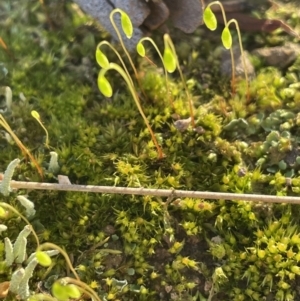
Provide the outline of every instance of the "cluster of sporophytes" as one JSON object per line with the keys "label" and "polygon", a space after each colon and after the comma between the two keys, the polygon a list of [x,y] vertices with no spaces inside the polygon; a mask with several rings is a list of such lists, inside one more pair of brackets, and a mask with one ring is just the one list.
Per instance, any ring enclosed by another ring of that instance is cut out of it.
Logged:
{"label": "cluster of sporophytes", "polygon": [[[134,83],[122,58],[118,52],[111,44],[106,41],[103,41],[97,46],[96,55],[97,62],[102,68],[98,76],[98,86],[101,92],[107,97],[111,97],[113,93],[111,85],[105,76],[109,70],[114,70],[118,72],[125,81],[129,89],[137,107],[144,121],[151,136],[153,143],[156,147],[159,159],[162,159],[164,155],[162,150],[145,114],[142,108],[142,105],[135,87]],[[177,68],[179,72],[185,89],[188,102],[188,106],[190,111],[190,121],[193,127],[195,127],[195,120],[192,101],[190,96],[178,62],[177,56],[174,45],[169,35],[165,33],[164,38],[164,53],[162,54],[153,40],[149,37],[143,38],[138,42],[136,47],[138,54],[142,57],[146,57],[146,51],[143,43],[146,41],[150,42],[154,47],[158,54],[162,62],[164,69],[166,89],[166,98],[170,98],[170,104],[173,109],[174,107],[168,77],[168,73],[173,73]],[[110,15],[110,19],[116,31],[123,49],[135,74],[136,79],[141,88],[141,92],[146,96],[141,84],[138,74],[130,55],[125,46],[118,28],[115,23],[114,18],[115,13],[119,13],[121,17],[121,26],[127,38],[131,38],[133,31],[133,27],[129,16],[123,11],[119,9],[114,9]],[[110,47],[117,56],[122,66],[114,63],[110,63],[101,48],[102,45],[106,45]]]}
{"label": "cluster of sporophytes", "polygon": [[[113,70],[119,73],[126,83],[137,107],[144,121],[151,136],[153,143],[156,147],[159,159],[162,159],[164,155],[162,150],[146,116],[143,110],[138,91],[135,88],[134,82],[130,75],[128,70],[121,56],[115,48],[108,41],[103,41],[98,44],[96,52],[96,59],[101,68],[98,77],[98,86],[101,92],[107,97],[112,97],[113,92],[112,87],[105,75],[109,70]],[[171,109],[177,113],[178,119],[183,112],[179,111],[174,102],[172,92],[170,89],[170,83],[168,79],[168,73],[172,73],[176,70],[178,70],[186,94],[187,104],[189,111],[189,118],[183,121],[179,120],[175,123],[176,128],[181,131],[185,131],[191,123],[192,128],[197,130],[195,118],[194,107],[186,82],[182,73],[174,45],[168,33],[164,37],[164,50],[162,54],[153,39],[149,37],[142,38],[136,45],[137,53],[144,58],[146,57],[146,51],[144,46],[144,42],[149,42],[155,49],[163,65],[164,71],[166,89],[166,96],[169,100]],[[247,94],[247,101],[250,97],[249,90],[248,73],[245,62],[244,54],[239,27],[236,20],[232,19],[227,22],[225,12],[223,6],[218,0],[209,4],[205,9],[203,15],[203,19],[207,27],[212,30],[217,29],[217,21],[215,16],[210,7],[213,5],[219,5],[221,9],[225,25],[221,37],[222,43],[225,48],[230,50],[232,62],[232,92],[235,93],[235,65],[232,44],[232,36],[229,29],[230,24],[234,23],[237,29],[244,70]],[[120,14],[120,25],[126,37],[130,39],[133,32],[133,26],[129,17],[125,12],[119,9],[114,9],[110,15],[110,19],[119,39],[120,43],[133,70],[142,95],[146,97],[141,80],[132,59],[125,46],[118,28],[114,20],[114,16],[116,13]],[[109,62],[108,58],[101,49],[103,45],[109,46],[119,59],[121,66],[117,64]]]}
{"label": "cluster of sporophytes", "polygon": [[[1,28],[1,36],[20,61],[8,61],[5,52],[1,52],[1,85],[12,89],[12,104],[9,89],[2,90],[6,100],[3,115],[13,130],[3,134],[1,163],[3,167],[20,154],[11,135],[16,134],[30,150],[46,181],[57,181],[57,174],[68,175],[72,183],[106,185],[259,193],[287,195],[299,193],[300,179],[298,172],[299,100],[299,59],[284,73],[274,68],[258,69],[257,76],[249,85],[249,93],[245,81],[232,80],[232,87],[218,77],[219,62],[209,41],[192,38],[198,48],[189,48],[192,55],[181,63],[186,83],[170,77],[170,71],[181,70],[173,43],[181,54],[188,45],[172,42],[169,36],[163,37],[164,51],[156,57],[162,61],[163,72],[155,66],[156,58],[145,45],[154,42],[146,37],[137,44],[138,59],[129,57],[136,66],[124,67],[127,56],[120,55],[120,65],[113,64],[115,54],[108,41],[96,46],[102,35],[89,31],[85,26],[75,29],[78,24],[84,25],[86,18],[69,8],[73,18],[64,18],[64,26],[59,33],[45,30],[48,26],[46,17],[37,4],[16,19],[12,16]],[[206,300],[211,300],[216,293],[222,299],[251,300],[259,297],[280,300],[295,300],[299,278],[297,269],[299,209],[295,206],[253,204],[241,201],[233,202],[180,199],[148,197],[31,191],[29,198],[34,201],[36,213],[30,221],[41,241],[51,241],[66,249],[80,278],[104,300]],[[56,279],[66,275],[65,260],[56,255],[48,275],[44,268],[37,268],[29,282],[31,294],[36,290],[36,283],[41,280],[48,293]],[[15,171],[17,180],[40,180],[39,174],[30,160],[22,160]],[[1,235],[15,240],[24,227],[15,217],[5,223],[9,229]],[[109,98],[101,96],[96,85],[98,70],[94,63],[94,50],[97,46],[97,60],[103,68],[98,75],[98,83]],[[114,13],[120,14],[124,30],[131,24],[125,13],[118,10]],[[15,267],[14,263],[12,269],[4,268],[0,279],[7,282]],[[16,195],[12,194],[4,199],[26,214],[16,201]],[[227,48],[231,48],[228,21],[223,36],[227,37]],[[36,245],[32,243],[26,247],[28,255],[35,252]],[[124,92],[123,77],[133,95]],[[48,133],[41,127],[37,127],[37,121],[46,126]],[[210,22],[213,18],[207,9],[205,13]],[[111,96],[110,84],[117,93]],[[120,75],[107,70],[121,70]],[[57,291],[64,291],[58,282]],[[59,296],[68,300],[70,295]],[[142,122],[147,119],[149,127]],[[154,132],[151,141],[150,129]]]}

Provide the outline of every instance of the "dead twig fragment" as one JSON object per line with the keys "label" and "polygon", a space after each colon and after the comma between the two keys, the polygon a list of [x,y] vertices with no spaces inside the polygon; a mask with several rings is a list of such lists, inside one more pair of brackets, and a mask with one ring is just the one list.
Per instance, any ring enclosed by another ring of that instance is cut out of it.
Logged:
{"label": "dead twig fragment", "polygon": [[179,198],[187,197],[188,198],[220,200],[237,200],[270,203],[279,203],[300,204],[300,197],[267,195],[251,194],[224,193],[218,192],[196,191],[191,191],[168,189],[159,189],[137,188],[106,186],[82,185],[57,184],[53,183],[25,182],[19,181],[11,181],[10,185],[12,189],[44,190],[68,191],[113,194],[140,195],[155,196],[166,197],[173,196]]}

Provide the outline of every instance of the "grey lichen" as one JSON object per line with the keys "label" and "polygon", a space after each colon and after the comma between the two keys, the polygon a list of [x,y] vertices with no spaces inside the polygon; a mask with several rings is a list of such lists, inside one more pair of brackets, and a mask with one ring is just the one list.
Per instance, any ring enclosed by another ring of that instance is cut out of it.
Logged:
{"label": "grey lichen", "polygon": [[5,262],[8,267],[12,265],[14,261],[14,260],[13,246],[9,238],[7,236],[4,240],[5,248]]}
{"label": "grey lichen", "polygon": [[21,268],[12,273],[10,284],[9,290],[13,293],[16,294],[18,294],[19,285],[21,281],[25,274],[25,272],[24,268]]}
{"label": "grey lichen", "polygon": [[8,196],[11,191],[10,184],[15,168],[16,168],[20,161],[20,159],[15,159],[9,164],[4,174],[3,180],[2,181],[0,185],[0,191],[4,196]]}
{"label": "grey lichen", "polygon": [[30,296],[29,283],[28,283],[33,274],[33,272],[38,263],[37,259],[36,258],[32,260],[31,260],[25,269],[24,274],[19,284],[18,290],[18,294],[22,300],[25,300]]}
{"label": "grey lichen", "polygon": [[50,152],[50,154],[51,156],[49,164],[48,171],[54,174],[57,174],[60,168],[59,164],[58,163],[58,154],[55,152],[54,151]]}
{"label": "grey lichen", "polygon": [[15,260],[17,263],[21,263],[25,260],[26,254],[27,237],[31,232],[31,227],[28,225],[24,227],[24,228],[19,234],[13,246],[13,252]]}

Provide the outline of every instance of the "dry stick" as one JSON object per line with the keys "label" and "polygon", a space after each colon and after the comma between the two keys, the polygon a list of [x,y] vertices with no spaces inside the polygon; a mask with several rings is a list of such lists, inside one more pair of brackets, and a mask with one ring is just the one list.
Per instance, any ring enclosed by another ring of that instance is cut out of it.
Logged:
{"label": "dry stick", "polygon": [[120,187],[110,186],[77,185],[33,182],[11,181],[10,183],[10,187],[16,189],[43,190],[71,191],[78,192],[89,192],[96,193],[117,194],[144,195],[167,197],[171,196],[174,197],[182,197],[206,199],[238,200],[271,203],[279,203],[300,204],[300,197],[286,196],[261,195],[257,194],[248,194],[226,193],[215,192],[195,191],[191,191],[168,189],[159,189],[137,188]]}

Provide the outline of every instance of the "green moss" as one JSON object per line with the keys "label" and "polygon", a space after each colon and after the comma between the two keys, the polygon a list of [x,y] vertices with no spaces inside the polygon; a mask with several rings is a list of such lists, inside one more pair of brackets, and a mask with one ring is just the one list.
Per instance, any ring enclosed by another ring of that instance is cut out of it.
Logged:
{"label": "green moss", "polygon": [[[2,4],[5,21],[0,21],[0,35],[16,58],[12,61],[5,51],[0,51],[0,86],[10,86],[13,92],[12,112],[5,112],[4,116],[16,134],[34,155],[44,172],[44,181],[57,182],[57,176],[48,171],[51,150],[58,154],[59,174],[67,175],[73,184],[110,185],[121,186],[288,195],[298,195],[300,190],[299,160],[299,59],[284,73],[276,68],[266,68],[257,61],[257,76],[250,84],[250,101],[245,100],[245,82],[237,81],[237,94],[232,96],[228,78],[220,78],[219,43],[204,36],[205,32],[201,27],[188,43],[175,35],[174,39],[188,88],[193,100],[196,126],[180,131],[173,122],[180,120],[188,122],[189,110],[184,87],[176,74],[171,76],[168,95],[163,73],[141,59],[135,60],[144,94],[137,88],[146,115],[165,154],[164,159],[158,160],[155,147],[130,95],[117,74],[109,74],[115,93],[111,99],[103,98],[95,85],[98,70],[94,56],[96,44],[107,35],[84,25],[89,20],[68,3],[56,11],[64,16],[57,30],[51,30],[41,4],[27,1],[21,4],[12,1],[12,9]],[[296,289],[293,282],[298,276],[297,264],[299,227],[299,210],[297,206],[231,201],[183,199],[165,200],[159,197],[43,191],[29,191],[29,197],[35,204],[37,213],[32,223],[42,241],[51,241],[66,249],[71,256],[81,278],[93,287],[101,297],[110,300],[154,300],[160,299],[191,300],[201,295],[218,294],[220,299],[245,300],[260,300],[274,294],[277,300],[292,300]],[[12,140],[3,134],[0,140],[1,155],[0,162],[3,171],[11,160],[24,157]],[[27,158],[22,160],[13,178],[25,181],[41,181],[34,166]],[[54,277],[65,275],[65,261],[59,256],[44,282],[50,290]],[[8,227],[7,234],[13,241],[23,227],[19,219],[12,213],[4,222]],[[45,134],[31,115],[32,110],[38,111],[50,137],[50,150],[45,145]],[[11,271],[0,265],[1,279],[5,281],[10,278]],[[4,199],[23,212],[14,195]],[[33,288],[44,272],[39,270],[31,283]],[[214,284],[210,293],[203,283]],[[298,19],[293,16],[292,24],[298,24]],[[34,251],[35,245],[31,242],[29,251]],[[114,55],[108,53],[109,59],[115,61]],[[274,42],[279,34],[273,33]]]}

